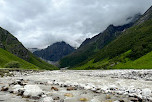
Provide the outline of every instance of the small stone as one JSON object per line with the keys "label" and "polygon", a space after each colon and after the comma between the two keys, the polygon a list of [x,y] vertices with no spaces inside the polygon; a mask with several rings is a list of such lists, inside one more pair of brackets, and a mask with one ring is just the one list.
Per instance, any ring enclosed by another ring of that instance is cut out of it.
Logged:
{"label": "small stone", "polygon": [[71,97],[73,97],[73,94],[69,93],[65,93],[67,94],[64,94],[64,96]]}
{"label": "small stone", "polygon": [[60,102],[64,102],[64,99],[61,99]]}
{"label": "small stone", "polygon": [[119,102],[126,102],[123,100],[119,100]]}
{"label": "small stone", "polygon": [[85,102],[89,100],[86,98],[80,98],[80,102],[81,101]]}
{"label": "small stone", "polygon": [[75,88],[73,87],[69,87],[68,86],[67,91],[75,90]]}
{"label": "small stone", "polygon": [[67,87],[67,85],[63,85],[63,87]]}
{"label": "small stone", "polygon": [[114,102],[111,100],[106,100],[103,102]]}
{"label": "small stone", "polygon": [[9,88],[5,86],[3,86],[1,90],[2,91],[8,91]]}
{"label": "small stone", "polygon": [[24,90],[19,89],[18,91],[18,95],[23,96]]}
{"label": "small stone", "polygon": [[106,99],[111,99],[110,95],[106,95]]}
{"label": "small stone", "polygon": [[52,87],[51,90],[58,91],[59,91],[59,89],[55,87]]}
{"label": "small stone", "polygon": [[60,100],[60,97],[54,97],[53,100]]}
{"label": "small stone", "polygon": [[9,91],[9,93],[13,93],[13,91]]}
{"label": "small stone", "polygon": [[131,98],[130,100],[133,102],[138,102],[138,98]]}

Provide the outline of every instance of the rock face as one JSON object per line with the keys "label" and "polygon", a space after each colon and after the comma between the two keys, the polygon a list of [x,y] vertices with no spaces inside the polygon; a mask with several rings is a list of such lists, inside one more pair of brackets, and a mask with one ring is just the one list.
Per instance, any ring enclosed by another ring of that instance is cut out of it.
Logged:
{"label": "rock face", "polygon": [[151,6],[140,19],[136,24],[137,25],[141,24],[142,23],[147,20],[151,19],[152,17],[152,6]]}
{"label": "rock face", "polygon": [[23,44],[19,42],[17,38],[16,38],[12,35],[6,30],[0,27],[0,48],[4,48],[3,49],[8,51],[17,56],[25,60],[29,60],[29,55],[28,50],[22,45]]}
{"label": "rock face", "polygon": [[45,49],[39,51],[35,51],[34,54],[37,56],[42,58],[46,60],[53,61],[57,61],[61,59],[63,57],[73,52],[75,49],[68,44],[66,44],[66,43],[62,41],[63,42],[59,42],[52,44],[54,45],[49,46]]}

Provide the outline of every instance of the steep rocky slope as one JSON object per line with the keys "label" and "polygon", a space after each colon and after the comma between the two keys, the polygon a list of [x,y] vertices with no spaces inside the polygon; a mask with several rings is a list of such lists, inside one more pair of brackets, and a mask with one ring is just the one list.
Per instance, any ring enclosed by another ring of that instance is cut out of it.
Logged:
{"label": "steep rocky slope", "polygon": [[22,43],[18,41],[18,39],[11,34],[6,30],[0,27],[0,48],[1,48],[11,53],[24,60],[29,62],[29,63],[33,64],[38,67],[42,69],[56,69],[55,67],[41,60],[28,51],[22,44]]}
{"label": "steep rocky slope", "polygon": [[74,51],[76,50],[68,44],[66,44],[66,43],[62,41],[63,42],[58,42],[53,44],[49,46],[45,49],[43,49],[39,51],[35,51],[34,54],[37,56],[42,58],[46,60],[53,61],[57,61],[61,59],[63,57],[73,52]]}

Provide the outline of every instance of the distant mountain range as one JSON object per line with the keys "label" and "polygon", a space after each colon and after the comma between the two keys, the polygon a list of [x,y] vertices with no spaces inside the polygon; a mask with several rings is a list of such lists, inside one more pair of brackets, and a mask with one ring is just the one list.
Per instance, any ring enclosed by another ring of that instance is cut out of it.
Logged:
{"label": "distant mountain range", "polygon": [[63,57],[75,51],[75,49],[73,47],[66,43],[62,41],[63,42],[58,42],[51,45],[44,49],[33,52],[33,54],[34,54],[39,57],[46,60],[55,62],[58,61]]}
{"label": "distant mountain range", "polygon": [[60,60],[60,66],[63,67],[69,67],[75,69],[111,69],[116,68],[114,69],[120,68],[118,69],[127,68],[137,68],[141,69],[148,68],[152,68],[151,54],[152,54],[152,28],[152,8],[151,6],[142,16],[139,15],[135,15],[135,16],[130,23],[125,25],[119,26],[110,25],[106,30],[101,33],[90,39],[86,39],[82,44],[76,51]]}
{"label": "distant mountain range", "polygon": [[[40,50],[36,48],[31,48],[27,50],[23,45],[21,42],[6,30],[0,27],[0,68],[2,68],[14,65],[18,65],[23,69],[50,69],[48,70],[59,69],[54,66],[50,64],[48,64],[50,63],[59,61],[60,67],[65,68],[63,67],[68,67],[71,69],[79,69],[83,70],[98,69],[152,69],[152,7],[151,7],[142,15],[138,14],[133,17],[126,19],[131,21],[130,22],[130,23],[123,25],[119,26],[109,25],[106,30],[105,30],[92,38],[87,38],[81,45],[78,49],[75,49],[68,44],[62,41],[49,46],[45,49]],[[45,60],[49,62],[47,64],[44,60]],[[34,54],[30,53],[33,52]],[[57,64],[58,66],[58,63],[54,63]]]}

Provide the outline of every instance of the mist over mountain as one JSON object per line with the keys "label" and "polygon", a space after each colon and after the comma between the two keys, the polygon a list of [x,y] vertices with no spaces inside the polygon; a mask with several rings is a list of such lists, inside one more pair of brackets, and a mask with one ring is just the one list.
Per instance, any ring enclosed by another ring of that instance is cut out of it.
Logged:
{"label": "mist over mountain", "polygon": [[152,0],[96,0],[0,0],[0,8],[1,6],[0,15],[1,13],[0,20],[0,26],[6,29],[10,32],[21,41],[26,48],[44,48],[56,42],[62,41],[66,42],[74,47],[79,47],[86,38],[90,38],[96,35],[100,32],[103,32],[109,25],[120,26],[128,23],[130,20],[129,18],[133,17],[135,14],[139,13],[143,14],[152,4]]}
{"label": "mist over mountain", "polygon": [[140,12],[139,14],[138,12],[137,14],[130,18],[129,17],[130,22],[127,24],[120,26],[109,25],[106,30],[91,38],[87,38],[80,46],[76,51],[71,54],[67,56],[62,59],[61,60],[61,67],[73,66],[78,65],[84,61],[91,57],[101,49],[105,47],[107,45],[112,41],[118,37],[118,36],[122,34],[122,32],[134,25],[134,24],[141,16]]}

